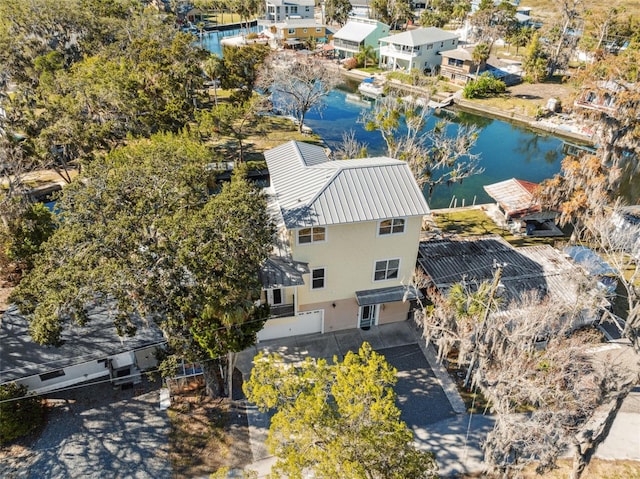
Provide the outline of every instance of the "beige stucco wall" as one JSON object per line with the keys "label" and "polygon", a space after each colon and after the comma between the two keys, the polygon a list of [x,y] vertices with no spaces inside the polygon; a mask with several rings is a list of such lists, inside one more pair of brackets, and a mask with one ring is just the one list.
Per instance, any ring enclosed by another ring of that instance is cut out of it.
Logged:
{"label": "beige stucco wall", "polygon": [[[377,221],[331,226],[327,227],[325,242],[299,245],[295,236],[295,231],[291,232],[291,244],[294,260],[308,262],[310,270],[324,266],[326,273],[325,289],[312,290],[310,286],[311,274],[304,275],[305,285],[298,287],[298,304],[301,309],[321,309],[306,306],[349,299],[355,300],[355,291],[381,288],[410,283],[415,268],[422,217],[406,218],[405,233],[383,236],[378,236],[378,225]],[[373,281],[373,275],[376,260],[400,258],[400,268],[398,278],[393,280]]]}
{"label": "beige stucco wall", "polygon": [[[352,298],[327,302],[305,305],[299,309],[308,311],[317,310],[324,310],[324,326],[323,328],[325,333],[340,330],[356,328],[360,325],[358,323],[359,307],[354,296]],[[382,304],[379,309],[378,324],[383,324],[401,321],[407,319],[410,306],[409,302],[395,302]]]}

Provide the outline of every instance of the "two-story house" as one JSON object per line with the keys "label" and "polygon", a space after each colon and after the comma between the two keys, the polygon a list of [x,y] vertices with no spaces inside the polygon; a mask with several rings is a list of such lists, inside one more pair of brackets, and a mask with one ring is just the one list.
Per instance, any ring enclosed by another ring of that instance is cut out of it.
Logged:
{"label": "two-story house", "polygon": [[416,69],[427,74],[436,74],[441,64],[441,52],[458,48],[458,38],[457,34],[434,27],[429,27],[406,31],[380,39],[380,67],[392,70],[403,70],[408,71]]}
{"label": "two-story house", "polygon": [[469,82],[473,77],[481,72],[485,66],[485,62],[480,63],[473,60],[473,48],[464,48],[460,47],[455,49],[440,52],[442,59],[439,74],[444,77],[456,83],[465,84]]}
{"label": "two-story house", "polygon": [[325,25],[319,24],[313,19],[289,19],[275,24],[269,27],[269,30],[279,44],[287,48],[304,48],[305,42],[309,42],[312,38],[315,42],[322,43],[327,43],[329,40],[329,33]]}
{"label": "two-story house", "polygon": [[267,23],[275,23],[284,21],[291,18],[306,19],[314,19],[315,0],[266,0],[265,11],[265,19]]}
{"label": "two-story house", "polygon": [[378,53],[379,49],[379,40],[389,35],[389,25],[371,19],[358,17],[350,17],[344,27],[337,31],[334,35],[333,40],[335,52],[335,56],[339,58],[348,58],[356,56],[360,51],[360,49],[370,46]]}
{"label": "two-story house", "polygon": [[264,292],[262,300],[272,305],[273,316],[258,335],[260,340],[317,332],[325,332],[359,327],[369,328],[379,324],[405,320],[410,313],[410,301],[420,293],[410,285],[415,267],[423,215],[429,214],[429,208],[406,163],[386,157],[334,161],[329,158],[324,148],[306,143],[291,141],[265,152],[270,178],[270,208],[279,228],[278,257],[271,258],[262,270]]}

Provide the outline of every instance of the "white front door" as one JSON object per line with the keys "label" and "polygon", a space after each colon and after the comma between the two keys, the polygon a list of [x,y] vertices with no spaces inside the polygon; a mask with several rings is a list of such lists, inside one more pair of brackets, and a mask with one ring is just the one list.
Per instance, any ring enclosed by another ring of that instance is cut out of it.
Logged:
{"label": "white front door", "polygon": [[372,326],[374,326],[377,324],[379,308],[378,304],[362,306],[359,309],[359,327],[363,329],[368,329]]}

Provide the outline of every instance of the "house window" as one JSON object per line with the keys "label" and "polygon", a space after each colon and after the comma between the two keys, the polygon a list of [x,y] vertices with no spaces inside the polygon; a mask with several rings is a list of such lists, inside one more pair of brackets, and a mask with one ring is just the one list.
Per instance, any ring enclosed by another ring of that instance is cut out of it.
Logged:
{"label": "house window", "polygon": [[325,268],[316,268],[311,270],[311,274],[312,276],[311,289],[323,289],[325,286],[326,275]]}
{"label": "house window", "polygon": [[433,49],[433,44],[427,44],[426,47],[427,50]]}
{"label": "house window", "polygon": [[295,34],[296,32],[295,28],[289,28],[288,30],[288,34],[291,35]]}
{"label": "house window", "polygon": [[440,48],[443,48],[444,46],[444,42],[441,42]]}
{"label": "house window", "polygon": [[323,30],[319,27],[316,28],[316,33],[321,33],[322,31]]}
{"label": "house window", "polygon": [[64,376],[65,376],[65,374],[64,370],[60,369],[58,370],[57,370],[46,373],[39,375],[39,377],[41,381],[45,381],[59,377]]}
{"label": "house window", "polygon": [[307,29],[305,29],[307,28],[303,29],[303,33],[307,34],[305,33],[307,33]]}
{"label": "house window", "polygon": [[322,242],[326,240],[325,227],[313,227],[311,228],[303,228],[298,231],[298,244],[307,244],[311,243]]}
{"label": "house window", "polygon": [[297,14],[298,11],[297,6],[292,6],[290,9],[291,13],[293,14]]}
{"label": "house window", "polygon": [[379,223],[379,235],[384,235],[399,234],[404,232],[405,228],[405,219],[401,218],[395,218],[391,219],[384,220]]}
{"label": "house window", "polygon": [[399,271],[399,267],[400,259],[389,259],[387,260],[376,261],[375,266],[374,277],[374,281],[380,281],[394,279],[398,278]]}

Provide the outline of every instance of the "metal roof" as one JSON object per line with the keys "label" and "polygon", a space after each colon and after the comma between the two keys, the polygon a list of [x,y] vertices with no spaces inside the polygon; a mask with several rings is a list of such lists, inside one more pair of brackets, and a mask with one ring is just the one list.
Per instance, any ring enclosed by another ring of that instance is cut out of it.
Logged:
{"label": "metal roof", "polygon": [[533,193],[538,185],[534,183],[513,178],[508,180],[488,185],[483,187],[487,194],[493,198],[508,215],[513,216],[518,216],[527,213],[540,211],[540,205],[534,200]]}
{"label": "metal roof", "polygon": [[259,276],[264,289],[269,289],[294,286],[304,285],[303,274],[309,273],[308,264],[284,258],[274,257],[270,257],[265,262],[260,269]]}
{"label": "metal roof", "polygon": [[287,229],[380,220],[387,218],[421,216],[429,213],[429,208],[408,167],[405,162],[386,157],[334,161],[330,160],[322,147],[301,142],[291,141],[265,152],[272,187],[275,193],[270,199],[277,202],[285,225]]}
{"label": "metal roof", "polygon": [[424,241],[420,243],[418,260],[419,265],[438,289],[445,291],[455,283],[464,282],[472,286],[477,285],[484,281],[492,281],[496,266],[503,265],[503,270],[500,282],[504,290],[501,297],[505,300],[504,304],[520,299],[525,292],[537,291],[541,298],[548,295],[570,303],[576,301],[580,285],[589,281],[582,272],[557,250],[548,245],[543,245],[515,248],[498,236],[470,238],[452,238]]}
{"label": "metal roof", "polygon": [[103,359],[115,354],[138,349],[149,345],[163,343],[164,338],[159,328],[152,321],[147,324],[140,319],[136,335],[132,337],[121,337],[117,335],[113,320],[114,311],[107,308],[96,308],[89,312],[90,320],[85,326],[70,324],[66,326],[62,334],[62,345],[58,347],[38,345],[30,336],[28,330],[29,324],[26,318],[21,315],[15,306],[11,306],[0,319],[0,384],[21,378],[36,375],[91,361]]}
{"label": "metal roof", "polygon": [[377,26],[376,24],[366,23],[354,21],[348,21],[345,26],[338,30],[334,35],[334,39],[340,39],[357,42],[361,42],[367,38],[372,33],[376,30]]}
{"label": "metal roof", "polygon": [[292,5],[303,6],[315,6],[315,0],[269,0],[268,4],[274,5],[277,6]]}
{"label": "metal roof", "polygon": [[429,27],[427,28],[420,28],[385,37],[379,40],[382,42],[398,45],[413,46],[418,46],[426,44],[450,40],[459,38],[457,34],[434,27]]}
{"label": "metal roof", "polygon": [[471,49],[459,47],[459,48],[452,50],[447,50],[438,53],[444,57],[456,59],[464,61],[473,61],[472,51]]}
{"label": "metal roof", "polygon": [[586,271],[590,275],[598,276],[601,275],[605,275],[618,276],[619,273],[612,267],[599,255],[594,251],[588,247],[576,245],[577,246],[568,246],[563,249],[564,253],[570,257]]}
{"label": "metal roof", "polygon": [[393,302],[397,302],[417,299],[423,297],[422,293],[413,286],[409,285],[407,286],[401,285],[398,286],[359,291],[355,292],[358,305],[363,306]]}

